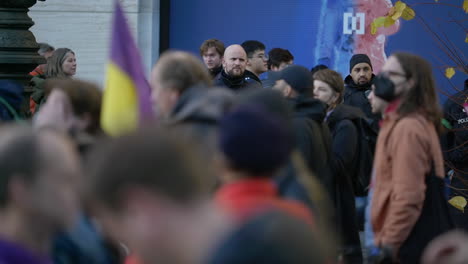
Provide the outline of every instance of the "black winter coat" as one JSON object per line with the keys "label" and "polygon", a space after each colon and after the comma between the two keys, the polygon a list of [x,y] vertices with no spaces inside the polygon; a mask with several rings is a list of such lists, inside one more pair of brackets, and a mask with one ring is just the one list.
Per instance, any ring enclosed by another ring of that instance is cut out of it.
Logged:
{"label": "black winter coat", "polygon": [[337,170],[346,172],[350,179],[354,177],[358,177],[357,173],[359,140],[359,133],[355,125],[352,120],[359,119],[364,119],[365,117],[364,113],[358,108],[342,104],[337,106],[329,116],[328,115],[327,121],[332,137],[333,167]]}
{"label": "black winter coat", "polygon": [[344,104],[356,107],[360,109],[370,121],[371,126],[375,131],[379,131],[379,122],[381,119],[381,115],[372,113],[372,109],[369,100],[367,99],[366,92],[371,90],[372,81],[376,75],[372,75],[372,79],[368,84],[364,85],[357,85],[349,74],[344,80],[345,84]]}
{"label": "black winter coat", "polygon": [[[454,188],[451,192],[450,197],[460,195],[468,198],[467,184],[468,178],[468,113],[464,110],[463,105],[468,99],[468,79],[465,83],[465,89],[448,98],[444,106],[444,117],[448,122],[452,128],[445,134],[441,137],[442,146],[444,157],[448,170],[453,170],[454,172],[451,183]],[[468,231],[468,215],[451,206],[450,205],[449,209],[456,226],[465,230]]]}
{"label": "black winter coat", "polygon": [[237,92],[245,89],[256,88],[262,88],[262,86],[260,82],[252,78],[244,73],[244,75],[243,76],[234,78],[230,76],[223,70],[215,77],[213,81],[215,86],[226,87],[231,89],[232,90]]}
{"label": "black winter coat", "polygon": [[351,183],[348,177],[343,173],[333,168],[332,139],[328,127],[324,121],[326,114],[327,105],[316,99],[306,98],[299,98],[289,100],[294,109],[293,124],[296,136],[297,147],[302,154],[311,171],[318,177],[325,187],[331,198],[334,208],[337,233],[341,235],[343,241],[341,251],[345,260],[349,263],[362,263],[362,258],[357,223],[355,214],[354,195]]}
{"label": "black winter coat", "polygon": [[327,106],[319,100],[308,98],[300,98],[290,99],[288,100],[293,108],[293,125],[296,141],[297,148],[303,156],[305,161],[309,168],[321,181],[328,190],[333,189],[330,180],[332,179],[330,162],[328,153],[331,152],[327,145],[331,142],[331,137],[328,128],[324,122]]}

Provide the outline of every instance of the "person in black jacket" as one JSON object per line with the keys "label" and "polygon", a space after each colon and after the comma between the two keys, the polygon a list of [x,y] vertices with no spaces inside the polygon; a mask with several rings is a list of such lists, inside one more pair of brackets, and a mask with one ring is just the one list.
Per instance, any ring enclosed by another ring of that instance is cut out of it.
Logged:
{"label": "person in black jacket", "polygon": [[296,141],[297,147],[309,168],[319,179],[327,191],[333,203],[337,233],[342,236],[343,242],[339,254],[349,263],[361,263],[362,259],[360,255],[359,237],[357,233],[357,225],[353,225],[352,219],[355,219],[354,196],[350,182],[344,179],[343,174],[334,170],[333,164],[332,147],[332,139],[327,125],[324,121],[326,117],[328,106],[320,100],[309,97],[312,93],[313,85],[312,77],[309,69],[298,65],[292,65],[279,72],[274,89],[279,89],[288,100],[293,110],[293,128],[296,135]]}
{"label": "person in black jacket", "polygon": [[242,90],[246,88],[261,88],[261,84],[251,77],[246,74],[247,56],[245,51],[242,46],[236,44],[230,46],[226,48],[223,58],[223,69],[214,79],[214,85],[217,86],[226,87],[236,92]]}
{"label": "person in black jacket", "polygon": [[312,77],[308,69],[302,66],[296,65],[292,65],[277,73],[277,81],[273,88],[281,91],[288,101],[293,111],[293,127],[296,134],[296,139],[297,147],[303,156],[311,171],[319,177],[329,191],[330,189],[331,170],[327,154],[330,150],[327,145],[331,140],[328,128],[324,122],[327,106],[321,101],[308,96],[312,87]]}
{"label": "person in black jacket", "polygon": [[257,82],[261,85],[263,85],[259,77],[263,73],[267,72],[268,68],[268,57],[265,51],[265,45],[259,41],[253,40],[247,40],[241,44],[245,51],[247,55],[247,61],[245,73],[247,77],[251,78]]}
{"label": "person in black jacket", "polygon": [[378,123],[381,118],[380,114],[372,113],[371,106],[367,98],[368,95],[371,91],[372,82],[375,76],[372,71],[372,64],[369,58],[366,54],[354,54],[350,61],[350,73],[344,80],[345,84],[344,101],[345,104],[356,107],[362,110],[368,119],[373,129],[378,130]]}
{"label": "person in black jacket", "polygon": [[358,130],[352,120],[365,118],[361,110],[354,107],[342,104],[342,99],[344,91],[344,83],[342,77],[338,72],[328,69],[318,70],[313,76],[314,80],[314,98],[318,99],[328,105],[326,121],[330,129],[332,137],[332,160],[335,175],[340,175],[339,182],[339,189],[342,196],[351,199],[342,204],[341,208],[343,216],[346,216],[347,227],[344,231],[343,236],[345,245],[350,251],[347,257],[347,263],[362,263],[362,254],[360,244],[357,221],[355,210],[352,177],[358,177],[359,151],[359,135]]}
{"label": "person in black jacket", "polygon": [[[464,89],[457,93],[449,97],[444,105],[444,125],[449,129],[442,139],[442,143],[444,158],[446,162],[451,180],[451,184],[455,189],[451,190],[450,196],[462,196],[466,198],[468,197],[467,185],[468,175],[468,114],[463,105],[468,102],[468,78],[464,84]],[[468,219],[466,214],[451,206],[449,207],[456,226],[465,230],[468,230]]]}

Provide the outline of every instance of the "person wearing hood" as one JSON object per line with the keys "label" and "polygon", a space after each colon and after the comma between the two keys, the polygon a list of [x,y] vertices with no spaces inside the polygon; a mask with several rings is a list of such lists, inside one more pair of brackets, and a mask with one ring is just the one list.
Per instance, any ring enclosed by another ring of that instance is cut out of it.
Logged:
{"label": "person wearing hood", "polygon": [[366,96],[371,92],[371,87],[374,77],[372,64],[369,57],[365,54],[354,54],[351,59],[349,68],[350,74],[345,79],[345,90],[343,99],[345,104],[359,108],[363,111],[372,127],[376,130],[378,130],[378,123],[381,118],[380,114],[372,113],[371,106]]}
{"label": "person wearing hood", "polygon": [[342,77],[338,72],[328,69],[324,69],[316,72],[313,76],[313,80],[314,88],[313,93],[314,97],[328,105],[326,121],[329,127],[332,138],[332,160],[335,175],[340,175],[339,187],[342,197],[347,197],[351,200],[343,199],[346,203],[342,204],[340,211],[342,215],[341,219],[346,219],[347,228],[342,231],[344,245],[349,253],[345,256],[348,263],[362,263],[362,256],[359,235],[359,230],[353,200],[354,195],[352,182],[352,178],[358,177],[359,151],[358,139],[359,135],[358,130],[353,121],[354,119],[365,118],[364,113],[358,108],[342,104],[342,100],[344,91],[344,83]]}

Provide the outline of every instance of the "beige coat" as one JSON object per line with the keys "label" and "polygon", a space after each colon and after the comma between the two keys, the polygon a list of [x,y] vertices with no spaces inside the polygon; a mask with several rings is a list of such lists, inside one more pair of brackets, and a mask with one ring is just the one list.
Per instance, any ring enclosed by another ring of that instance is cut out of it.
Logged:
{"label": "beige coat", "polygon": [[412,230],[421,213],[425,197],[426,186],[424,177],[429,174],[433,164],[436,176],[443,177],[444,173],[444,164],[438,136],[435,127],[423,115],[415,113],[401,118],[394,112],[388,114],[385,119],[378,138],[374,163],[375,177],[373,184],[373,195],[371,207],[371,218],[373,229],[375,233],[375,242],[377,246],[391,246],[397,252]]}

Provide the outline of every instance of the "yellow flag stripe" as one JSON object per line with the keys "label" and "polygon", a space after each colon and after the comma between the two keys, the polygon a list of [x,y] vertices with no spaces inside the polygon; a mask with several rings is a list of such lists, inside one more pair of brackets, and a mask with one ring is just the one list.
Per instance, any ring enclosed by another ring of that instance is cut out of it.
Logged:
{"label": "yellow flag stripe", "polygon": [[108,64],[106,77],[105,89],[103,95],[101,118],[101,126],[105,132],[112,136],[117,136],[136,129],[138,124],[138,109],[136,89],[135,85],[130,77],[112,62]]}

